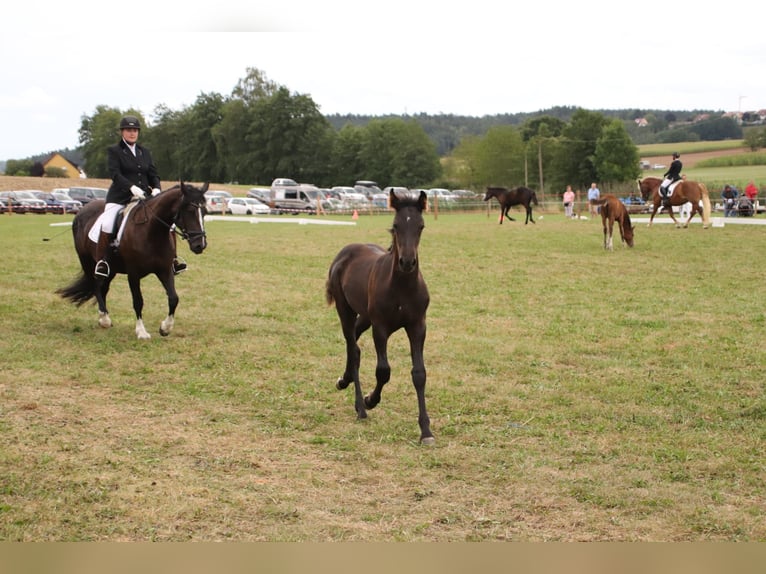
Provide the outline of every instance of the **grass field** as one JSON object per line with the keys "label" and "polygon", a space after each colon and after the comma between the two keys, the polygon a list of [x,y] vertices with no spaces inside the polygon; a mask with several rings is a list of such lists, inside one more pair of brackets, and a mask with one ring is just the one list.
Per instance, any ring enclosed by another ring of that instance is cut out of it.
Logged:
{"label": "grass field", "polygon": [[[98,329],[94,306],[73,307],[54,293],[79,271],[68,228],[49,226],[66,216],[1,216],[4,273],[0,275],[0,398],[0,538],[7,541],[633,541],[766,541],[766,447],[764,251],[766,240],[762,226],[732,225],[708,230],[636,223],[636,248],[603,251],[600,221],[573,221],[547,214],[535,225],[497,224],[495,212],[428,217],[421,245],[422,269],[432,294],[426,345],[427,399],[437,446],[419,447],[416,405],[404,332],[395,334],[388,349],[393,373],[380,404],[363,423],[355,419],[352,390],[336,391],[333,384],[343,369],[344,346],[335,310],[324,303],[324,282],[329,262],[344,244],[357,241],[387,244],[391,216],[364,216],[354,227],[208,222],[209,248],[199,257],[182,248],[191,270],[178,278],[180,300],[174,333],[162,339],[157,332],[167,308],[157,279],[144,279],[145,322],[154,338],[137,342],[126,278],[114,281],[109,300],[114,328]],[[374,382],[374,350],[368,333],[361,338],[363,386],[367,392]]]}

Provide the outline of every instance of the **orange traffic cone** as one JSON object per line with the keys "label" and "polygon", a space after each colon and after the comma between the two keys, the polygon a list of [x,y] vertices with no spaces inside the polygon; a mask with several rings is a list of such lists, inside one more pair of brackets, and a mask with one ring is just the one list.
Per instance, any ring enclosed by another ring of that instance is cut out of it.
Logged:
{"label": "orange traffic cone", "polygon": [[353,213],[352,218],[353,220],[357,220],[359,216],[358,215],[358,211],[355,209]]}

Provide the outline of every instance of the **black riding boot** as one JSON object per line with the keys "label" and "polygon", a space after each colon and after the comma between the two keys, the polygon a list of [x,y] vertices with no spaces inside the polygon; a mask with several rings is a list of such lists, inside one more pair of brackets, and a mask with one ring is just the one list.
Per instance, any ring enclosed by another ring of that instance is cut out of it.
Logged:
{"label": "black riding boot", "polygon": [[668,195],[668,190],[663,188],[660,188],[660,193],[662,200],[662,206],[665,207],[669,207],[670,205],[670,201]]}
{"label": "black riding boot", "polygon": [[173,259],[173,272],[175,276],[187,270],[187,265],[185,261],[179,260],[177,256]]}
{"label": "black riding boot", "polygon": [[110,274],[110,269],[108,261],[109,245],[111,238],[111,234],[103,231],[101,231],[99,235],[96,251],[96,258],[97,262],[95,267],[94,274],[101,277],[108,277]]}

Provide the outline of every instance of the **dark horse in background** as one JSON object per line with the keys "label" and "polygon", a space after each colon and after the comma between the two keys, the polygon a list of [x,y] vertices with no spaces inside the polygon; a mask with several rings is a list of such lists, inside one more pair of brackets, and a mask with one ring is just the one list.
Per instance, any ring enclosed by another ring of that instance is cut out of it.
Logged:
{"label": "dark horse in background", "polygon": [[[387,343],[390,336],[403,327],[409,340],[412,365],[411,374],[417,397],[419,415],[420,443],[428,445],[436,443],[431,431],[425,400],[426,372],[424,364],[423,351],[426,334],[426,311],[430,301],[428,289],[419,268],[418,247],[424,224],[423,212],[427,206],[427,194],[422,190],[418,197],[401,195],[391,191],[390,204],[395,213],[391,234],[392,242],[389,250],[374,244],[350,244],[341,249],[330,266],[326,286],[326,299],[329,305],[334,302],[346,344],[346,364],[344,373],[336,382],[337,389],[345,389],[353,381],[355,390],[355,407],[359,420],[367,417],[366,409],[372,409],[380,402],[382,388],[389,381],[391,371],[387,356]],[[363,398],[359,375],[360,359],[359,336],[371,327],[377,356],[376,385],[372,392]]]}
{"label": "dark horse in background", "polygon": [[532,214],[531,202],[538,206],[538,201],[535,192],[527,187],[520,186],[513,189],[508,189],[504,187],[487,187],[486,192],[484,197],[484,201],[489,201],[493,196],[497,199],[500,205],[500,214],[499,223],[502,224],[505,216],[512,221],[516,221],[507,214],[511,206],[522,205],[526,211],[525,225],[529,222],[535,223]]}
{"label": "dark horse in background", "polygon": [[622,242],[632,248],[634,245],[634,231],[627,208],[617,197],[611,194],[607,194],[597,199],[589,201],[591,204],[601,206],[600,214],[601,214],[604,239],[604,248],[613,252],[613,228],[616,221],[618,225]]}
{"label": "dark horse in background", "polygon": [[[669,198],[670,207],[667,209],[677,228],[682,227],[672,211],[672,206],[680,206],[691,201],[691,211],[688,219],[682,224],[685,229],[695,214],[699,213],[703,221],[703,228],[708,228],[710,224],[711,207],[708,190],[704,184],[687,180],[682,180],[675,185]],[[662,202],[662,198],[659,190],[662,179],[655,177],[647,177],[638,181],[639,190],[643,199],[648,202],[651,198],[654,207],[647,226],[651,227],[653,220],[659,209]]]}
{"label": "dark horse in background", "polygon": [[117,250],[110,254],[110,276],[100,277],[94,275],[96,244],[88,238],[88,232],[104,209],[104,200],[91,201],[84,206],[74,219],[72,229],[75,246],[81,265],[82,273],[72,284],[56,291],[63,297],[80,306],[92,298],[96,300],[99,311],[99,326],[107,328],[112,326],[106,304],[106,299],[112,279],[120,272],[127,275],[136,317],[136,334],[139,339],[151,339],[142,322],[143,297],[140,286],[141,279],[152,272],[156,275],[165,289],[168,299],[168,315],[160,324],[160,335],[168,336],[174,325],[174,314],[179,301],[175,286],[172,264],[175,254],[175,232],[187,241],[192,253],[201,254],[207,244],[204,226],[205,202],[204,192],[209,188],[207,183],[201,188],[181,183],[151,198],[139,201],[128,213]]}

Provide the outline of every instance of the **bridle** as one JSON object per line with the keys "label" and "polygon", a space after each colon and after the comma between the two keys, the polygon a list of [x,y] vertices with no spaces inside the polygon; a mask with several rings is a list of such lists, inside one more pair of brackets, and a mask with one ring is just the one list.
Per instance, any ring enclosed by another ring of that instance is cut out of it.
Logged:
{"label": "bridle", "polygon": [[207,237],[203,225],[201,231],[191,232],[187,231],[182,223],[182,214],[184,207],[191,206],[196,209],[200,222],[204,220],[202,213],[204,209],[204,205],[200,203],[189,201],[182,191],[182,196],[181,203],[171,223],[167,222],[155,214],[150,205],[144,199],[138,201],[143,207],[150,214],[151,218],[159,222],[182,239],[190,242],[195,239]]}

